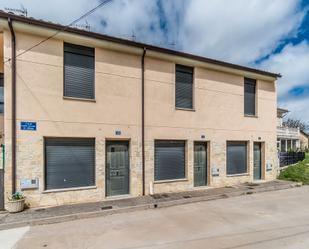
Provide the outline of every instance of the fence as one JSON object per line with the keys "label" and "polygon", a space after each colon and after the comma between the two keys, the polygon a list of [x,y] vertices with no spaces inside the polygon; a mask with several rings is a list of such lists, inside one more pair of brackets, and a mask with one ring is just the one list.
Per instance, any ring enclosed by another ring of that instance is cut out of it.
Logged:
{"label": "fence", "polygon": [[280,167],[284,167],[289,165],[294,164],[305,159],[305,152],[279,152],[279,155]]}

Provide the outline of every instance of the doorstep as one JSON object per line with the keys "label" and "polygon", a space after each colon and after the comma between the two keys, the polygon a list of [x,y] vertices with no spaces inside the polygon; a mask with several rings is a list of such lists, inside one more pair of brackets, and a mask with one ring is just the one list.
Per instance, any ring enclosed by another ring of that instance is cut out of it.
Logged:
{"label": "doorstep", "polygon": [[151,196],[131,197],[120,199],[107,200],[98,202],[59,206],[55,207],[32,209],[25,210],[24,212],[13,214],[5,213],[1,213],[0,218],[0,230],[18,227],[39,225],[64,222],[67,221],[104,216],[120,213],[130,212],[155,208],[160,208],[197,202],[207,201],[226,198],[263,192],[287,189],[298,186],[300,184],[286,181],[276,180],[270,182],[247,184],[243,184],[230,187],[200,189],[189,191],[173,193],[169,193],[155,194]]}

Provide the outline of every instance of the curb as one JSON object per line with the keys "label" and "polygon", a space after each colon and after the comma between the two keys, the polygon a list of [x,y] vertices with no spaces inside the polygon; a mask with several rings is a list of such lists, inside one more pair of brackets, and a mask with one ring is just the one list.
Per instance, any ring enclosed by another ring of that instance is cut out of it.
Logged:
{"label": "curb", "polygon": [[291,183],[278,186],[270,186],[259,188],[255,188],[227,193],[218,194],[216,195],[204,196],[185,198],[174,200],[168,200],[156,202],[156,200],[152,203],[121,208],[117,208],[108,210],[104,210],[89,212],[77,213],[57,216],[45,218],[34,219],[26,221],[6,223],[7,224],[0,224],[0,230],[4,230],[9,229],[26,226],[30,226],[45,225],[65,222],[72,221],[80,219],[85,219],[99,217],[103,217],[115,214],[127,213],[137,211],[141,211],[151,209],[162,208],[201,202],[230,198],[244,195],[248,195],[267,192],[275,191],[284,190],[297,187],[301,187],[301,185],[297,183]]}

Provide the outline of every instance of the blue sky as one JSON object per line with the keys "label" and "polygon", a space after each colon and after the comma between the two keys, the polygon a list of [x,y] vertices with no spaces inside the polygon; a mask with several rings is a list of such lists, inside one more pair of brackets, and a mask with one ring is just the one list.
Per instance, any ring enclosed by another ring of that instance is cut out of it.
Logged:
{"label": "blue sky", "polygon": [[[291,111],[289,116],[299,118],[309,123],[309,0],[172,0],[114,0],[88,17],[79,24],[89,23],[93,31],[154,44],[213,58],[280,73],[284,76],[278,82],[278,105]],[[1,10],[6,7],[19,8],[22,4],[28,11],[28,16],[31,16],[60,23],[67,24],[98,4],[100,0],[66,0],[45,0],[43,5],[41,0],[1,0],[0,5]]]}

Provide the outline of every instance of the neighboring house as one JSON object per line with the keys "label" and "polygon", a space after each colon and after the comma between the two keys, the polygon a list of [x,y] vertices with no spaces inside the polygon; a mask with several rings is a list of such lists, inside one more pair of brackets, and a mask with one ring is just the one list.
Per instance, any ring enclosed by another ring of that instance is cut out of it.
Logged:
{"label": "neighboring house", "polygon": [[291,150],[295,150],[300,149],[300,130],[299,128],[295,128],[287,127],[283,126],[283,120],[284,116],[290,111],[281,108],[277,108],[277,147],[279,151],[283,152],[287,152]]}
{"label": "neighboring house", "polygon": [[300,131],[300,146],[301,150],[305,151],[308,150],[309,147],[308,144],[309,135],[305,132],[304,131]]}
{"label": "neighboring house", "polygon": [[[280,75],[233,64],[77,29],[69,28],[28,51],[26,50],[65,27],[55,24],[0,12],[0,42],[5,64],[0,64],[0,69],[4,74],[4,134],[6,152],[5,169],[5,194],[22,189],[32,207],[56,205],[104,200],[116,196],[138,196],[146,194],[182,191],[238,184],[262,179],[267,181],[275,179],[277,174],[276,123],[276,80]],[[14,71],[14,43],[16,43],[16,82]]]}

